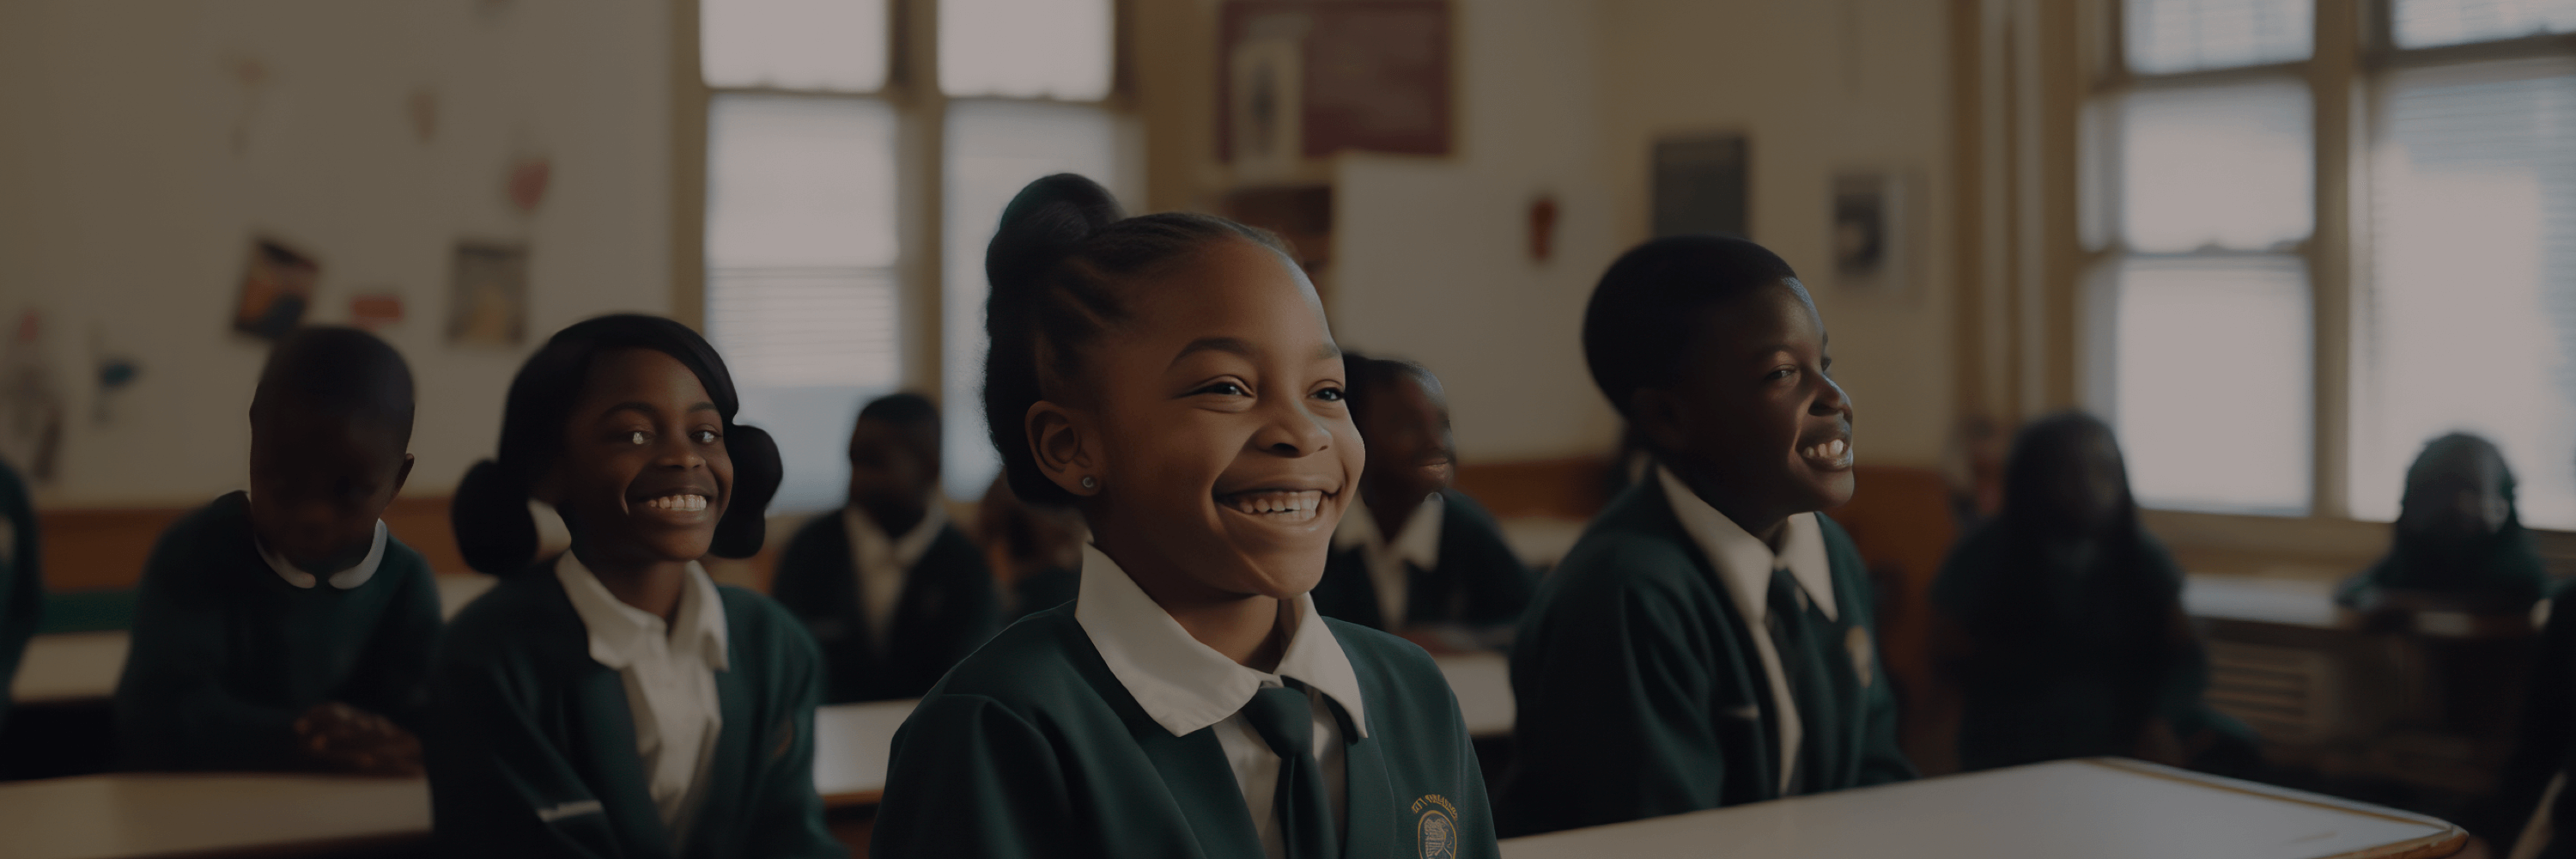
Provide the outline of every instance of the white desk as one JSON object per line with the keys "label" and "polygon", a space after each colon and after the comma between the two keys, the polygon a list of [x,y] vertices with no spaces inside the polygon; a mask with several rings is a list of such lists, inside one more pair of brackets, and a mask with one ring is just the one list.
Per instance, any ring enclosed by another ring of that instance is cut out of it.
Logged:
{"label": "white desk", "polygon": [[2218,779],[2119,758],[2058,762],[1806,797],[1507,840],[1501,852],[1509,859],[1610,856],[1645,858],[1715,855],[1831,859],[2027,856],[2057,859],[2337,859],[2447,857],[2465,845],[2466,833],[2448,822],[2301,792]]}
{"label": "white desk", "polygon": [[12,697],[17,703],[66,703],[111,699],[130,646],[128,633],[119,631],[39,635],[30,640],[10,689]]}
{"label": "white desk", "polygon": [[252,851],[299,852],[401,843],[426,837],[431,829],[427,782],[417,779],[378,779],[301,775],[111,775],[0,783],[0,855],[0,859],[79,859]]}
{"label": "white desk", "polygon": [[1516,716],[1515,704],[1510,683],[1508,662],[1504,654],[1488,652],[1442,654],[1434,658],[1458,700],[1462,716],[1470,736],[1479,739],[1506,737],[1511,734]]}
{"label": "white desk", "polygon": [[912,700],[860,703],[818,707],[816,721],[815,783],[827,807],[873,805],[881,799],[887,777],[892,737],[919,702]]}

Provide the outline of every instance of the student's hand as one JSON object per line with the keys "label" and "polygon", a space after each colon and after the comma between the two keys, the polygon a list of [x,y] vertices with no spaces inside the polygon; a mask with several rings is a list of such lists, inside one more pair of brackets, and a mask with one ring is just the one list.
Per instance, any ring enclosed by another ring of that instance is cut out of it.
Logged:
{"label": "student's hand", "polygon": [[338,702],[328,702],[307,710],[293,725],[302,749],[317,762],[329,770],[359,774],[394,777],[412,777],[421,773],[421,752],[418,738],[385,717]]}

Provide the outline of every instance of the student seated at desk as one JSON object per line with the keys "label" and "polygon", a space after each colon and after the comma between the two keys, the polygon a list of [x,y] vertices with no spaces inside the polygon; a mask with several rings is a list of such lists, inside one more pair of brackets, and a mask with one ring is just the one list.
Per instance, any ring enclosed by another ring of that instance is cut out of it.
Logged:
{"label": "student seated at desk", "polygon": [[772,596],[802,620],[823,651],[827,675],[826,704],[916,698],[997,629],[1000,609],[991,573],[978,547],[950,523],[938,496],[942,431],[937,407],[919,394],[899,393],[876,399],[861,410],[849,445],[850,481],[847,505],[837,513],[818,516],[799,529],[781,554],[771,588]]}
{"label": "student seated at desk", "polygon": [[1012,598],[1006,616],[1013,621],[1072,601],[1077,595],[1083,548],[1090,536],[1077,508],[1056,504],[1034,505],[1023,501],[1010,488],[1007,474],[997,475],[980,500],[977,521],[988,561],[1000,582],[1008,587]]}
{"label": "student seated at desk", "polygon": [[5,727],[11,706],[10,689],[25,649],[43,621],[45,594],[42,578],[40,525],[24,483],[6,462],[0,462],[0,727]]}
{"label": "student seated at desk", "polygon": [[2473,434],[2453,433],[2429,441],[2408,470],[2398,518],[2393,526],[2390,550],[2381,560],[2346,583],[2336,596],[2340,604],[2365,611],[2404,602],[2435,602],[2451,608],[2494,613],[2526,613],[2540,597],[2549,579],[2528,532],[2520,524],[2514,496],[2515,481],[2500,451],[2490,442]]}
{"label": "student seated at desk", "polygon": [[1583,319],[1583,342],[1590,370],[1606,397],[1639,429],[1660,467],[1609,505],[1542,585],[1511,651],[1516,769],[1496,812],[1512,834],[1547,832],[1896,781],[1915,776],[1896,744],[1897,706],[1875,645],[1872,585],[1856,548],[1842,529],[1816,511],[1846,502],[1853,492],[1852,405],[1829,374],[1825,329],[1812,300],[1784,260],[1748,240],[1704,235],[1658,239],[1627,252],[1603,275]]}
{"label": "student seated at desk", "polygon": [[[720,356],[686,325],[658,317],[612,314],[564,328],[526,362],[508,392],[497,459],[475,464],[457,489],[452,515],[460,548],[471,565],[502,580],[459,613],[437,652],[427,756],[436,846],[444,856],[839,857],[845,852],[825,831],[814,779],[814,712],[824,687],[820,655],[796,618],[762,595],[713,582],[699,562],[703,556],[751,557],[763,542],[765,508],[782,478],[777,448],[766,432],[734,423],[738,397]],[[541,559],[531,500],[559,510],[572,539],[569,552]]]}
{"label": "student seated at desk", "polygon": [[1274,237],[1213,216],[1171,212],[1123,219],[1106,191],[1080,176],[1058,175],[1032,182],[1006,209],[987,256],[990,344],[984,393],[993,436],[1014,487],[1031,502],[1079,505],[1092,529],[1076,601],[1020,620],[958,666],[925,697],[897,735],[870,853],[879,857],[1491,857],[1497,855],[1476,756],[1443,674],[1424,651],[1393,636],[1317,615],[1306,593],[1322,575],[1332,526],[1356,494],[1364,452],[1342,402],[1343,366],[1313,288]]}
{"label": "student seated at desk", "polygon": [[1358,499],[1334,533],[1334,552],[1313,595],[1320,613],[1397,634],[1434,649],[1462,650],[1506,646],[1534,587],[1530,571],[1505,543],[1495,519],[1471,498],[1453,488],[1455,453],[1446,404],[1438,379],[1419,364],[1346,353],[1349,410],[1367,445],[1367,462]]}
{"label": "student seated at desk", "polygon": [[143,770],[277,770],[317,768],[383,774],[417,773],[419,725],[429,658],[440,628],[440,606],[431,572],[420,554],[391,537],[380,518],[412,470],[413,378],[401,356],[375,336],[354,329],[320,327],[297,330],[273,347],[251,405],[250,492],[228,494],[171,525],[152,550],[140,583],[131,648],[115,696],[118,743],[125,768]]}
{"label": "student seated at desk", "polygon": [[2112,429],[2088,414],[2068,413],[2041,418],[2022,429],[2005,466],[2003,511],[1970,534],[1952,551],[1930,594],[1944,627],[1941,662],[1965,697],[1957,748],[1961,767],[1970,771],[2074,757],[2130,756],[2242,776],[2260,763],[2250,728],[2202,703],[2209,679],[2207,660],[2181,609],[2183,576],[2160,542],[2141,528]]}

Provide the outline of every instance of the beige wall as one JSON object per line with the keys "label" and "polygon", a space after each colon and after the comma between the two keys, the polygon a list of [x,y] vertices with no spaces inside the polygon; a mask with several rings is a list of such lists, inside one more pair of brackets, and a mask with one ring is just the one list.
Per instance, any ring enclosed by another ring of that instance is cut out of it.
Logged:
{"label": "beige wall", "polygon": [[[444,337],[449,246],[458,236],[525,241],[532,245],[531,338],[600,311],[670,309],[667,23],[657,4],[246,2],[201,3],[172,0],[12,0],[0,6],[0,313],[43,310],[54,381],[71,405],[61,480],[42,494],[62,506],[194,503],[245,483],[246,407],[264,345],[227,329],[250,236],[272,234],[319,258],[323,272],[312,321],[345,322],[352,295],[391,292],[404,297],[408,319],[382,333],[411,359],[421,386],[414,493],[444,492],[496,439],[502,390],[527,349],[452,347]],[[114,400],[111,421],[93,419],[93,335],[109,351],[139,358],[141,379]],[[552,187],[542,208],[523,216],[505,200],[505,175],[513,158],[541,154],[553,159]],[[437,133],[431,142],[415,139],[404,101],[417,88],[438,93]],[[254,96],[233,70],[254,57],[266,71]]]}

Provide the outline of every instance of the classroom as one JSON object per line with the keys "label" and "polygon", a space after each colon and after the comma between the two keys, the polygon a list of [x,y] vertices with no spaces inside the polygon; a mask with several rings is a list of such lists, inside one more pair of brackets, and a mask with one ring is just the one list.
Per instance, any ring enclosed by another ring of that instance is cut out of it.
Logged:
{"label": "classroom", "polygon": [[0,834],[0,859],[224,857],[1965,857],[2576,858],[2576,614],[2551,610],[2576,577],[2576,0],[6,0],[0,3]]}

